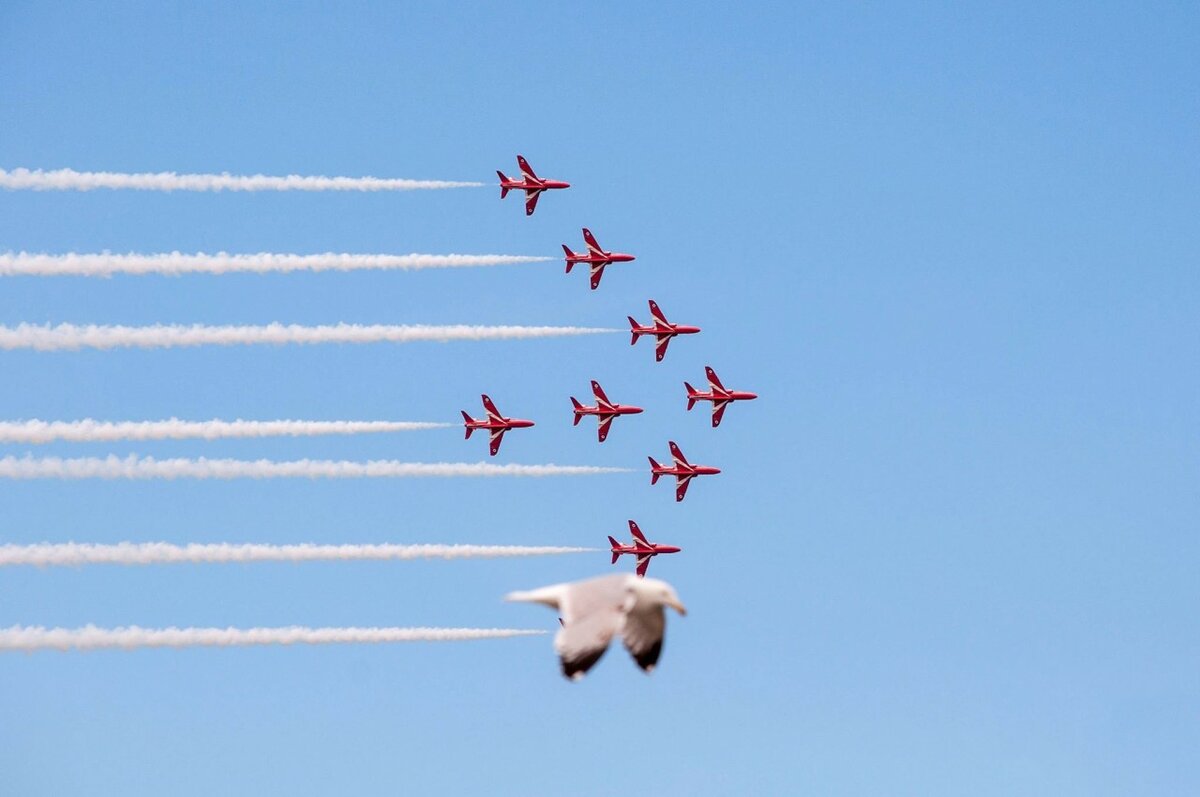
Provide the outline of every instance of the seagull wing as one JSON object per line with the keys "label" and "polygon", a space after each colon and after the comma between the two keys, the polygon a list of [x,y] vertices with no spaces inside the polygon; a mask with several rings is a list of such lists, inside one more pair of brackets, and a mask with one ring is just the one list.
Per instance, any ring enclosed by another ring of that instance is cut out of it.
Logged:
{"label": "seagull wing", "polygon": [[622,634],[624,645],[640,668],[648,673],[653,670],[661,654],[665,632],[665,614],[661,605],[648,607],[638,604],[626,616]]}
{"label": "seagull wing", "polygon": [[560,606],[562,625],[555,639],[555,650],[559,655],[564,675],[574,680],[581,678],[604,654],[614,635],[620,632],[625,622],[625,616],[633,600],[629,590],[627,574],[617,574],[587,580],[570,585]]}
{"label": "seagull wing", "polygon": [[618,608],[591,614],[584,618],[568,625],[564,618],[564,625],[555,637],[555,650],[559,654],[563,675],[573,680],[581,679],[587,672],[605,653],[612,639],[622,624],[624,617]]}

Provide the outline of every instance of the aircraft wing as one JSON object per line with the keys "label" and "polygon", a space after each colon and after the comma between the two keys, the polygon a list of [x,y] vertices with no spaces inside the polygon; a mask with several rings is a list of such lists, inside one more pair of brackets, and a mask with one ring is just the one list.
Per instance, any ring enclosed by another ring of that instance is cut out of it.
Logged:
{"label": "aircraft wing", "polygon": [[719,426],[724,413],[729,403],[728,401],[718,401],[713,403],[712,423],[712,427],[716,428]]}
{"label": "aircraft wing", "polygon": [[673,441],[669,441],[669,447],[674,461],[677,466],[687,468],[690,464],[686,459],[680,448]]}
{"label": "aircraft wing", "polygon": [[602,408],[612,408],[612,404],[603,390],[597,381],[592,380],[591,384],[594,396]]}
{"label": "aircraft wing", "polygon": [[591,262],[590,276],[591,280],[590,284],[592,290],[597,289],[601,281],[603,273],[607,263],[603,262]]}
{"label": "aircraft wing", "polygon": [[636,570],[637,576],[644,577],[648,568],[649,563],[652,556],[651,554],[643,554],[638,556]]}
{"label": "aircraft wing", "polygon": [[492,429],[490,435],[490,453],[493,457],[499,452],[503,437],[507,429],[503,428],[499,428],[497,429]]}
{"label": "aircraft wing", "polygon": [[657,304],[654,300],[649,300],[649,307],[651,315],[654,321],[664,326],[670,326],[669,322],[665,318],[665,316]]}
{"label": "aircraft wing", "polygon": [[628,521],[631,534],[634,537],[635,541],[639,541],[649,546],[648,542],[635,521],[631,520]]}
{"label": "aircraft wing", "polygon": [[490,420],[495,421],[502,422],[504,419],[490,398],[490,397],[485,394],[481,396],[482,402],[486,412]]}
{"label": "aircraft wing", "polygon": [[527,180],[535,181],[539,181],[539,179],[526,160],[523,156],[519,155],[518,154],[517,159],[520,171]]}
{"label": "aircraft wing", "polygon": [[677,480],[676,501],[679,502],[683,501],[691,480],[694,476],[690,475],[677,475]]}
{"label": "aircraft wing", "polygon": [[656,353],[656,362],[661,362],[664,358],[672,336],[668,334],[661,334],[657,336]]}
{"label": "aircraft wing", "polygon": [[534,189],[532,190],[527,190],[526,203],[525,207],[527,216],[531,216],[534,212],[541,193],[541,189]]}
{"label": "aircraft wing", "polygon": [[582,228],[583,236],[588,249],[592,254],[603,257],[607,254],[601,249],[593,235],[588,228]]}
{"label": "aircraft wing", "polygon": [[710,366],[706,366],[705,370],[707,379],[710,385],[710,389],[714,392],[725,393],[727,392],[714,370]]}
{"label": "aircraft wing", "polygon": [[606,440],[611,425],[615,416],[610,415],[600,417],[598,429],[598,439],[601,444]]}

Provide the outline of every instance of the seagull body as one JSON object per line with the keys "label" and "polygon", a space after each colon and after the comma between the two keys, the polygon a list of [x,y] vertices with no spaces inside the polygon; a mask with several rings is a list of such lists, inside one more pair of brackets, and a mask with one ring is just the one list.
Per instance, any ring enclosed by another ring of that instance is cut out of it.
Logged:
{"label": "seagull body", "polygon": [[618,634],[640,668],[649,674],[654,668],[661,653],[665,628],[664,606],[670,606],[683,615],[687,613],[672,587],[664,581],[627,574],[616,574],[507,594],[507,601],[540,603],[555,609],[559,615],[561,627],[555,638],[555,649],[559,656],[564,676],[578,681],[604,654],[614,636]]}

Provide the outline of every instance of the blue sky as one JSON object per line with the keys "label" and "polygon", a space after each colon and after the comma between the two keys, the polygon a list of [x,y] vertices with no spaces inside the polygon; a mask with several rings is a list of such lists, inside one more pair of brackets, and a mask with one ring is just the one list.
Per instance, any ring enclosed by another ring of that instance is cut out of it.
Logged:
{"label": "blue sky", "polygon": [[[791,4],[423,7],[8,3],[0,14],[0,167],[490,179],[519,153],[574,188],[545,198],[532,219],[493,188],[404,194],[0,193],[0,249],[36,251],[447,252],[555,255],[584,225],[638,262],[611,268],[598,292],[556,263],[417,273],[3,280],[0,322],[193,323],[512,323],[617,326],[655,297],[672,319],[705,327],[701,336],[677,341],[663,364],[622,336],[518,342],[3,354],[0,418],[258,418],[453,420],[488,391],[506,412],[539,422],[507,439],[501,460],[642,467],[674,438],[693,459],[724,468],[677,504],[642,473],[548,480],[0,483],[0,541],[464,542],[594,545],[635,517],[650,537],[686,548],[651,571],[675,584],[691,614],[672,620],[660,669],[648,679],[614,651],[579,685],[559,677],[548,638],[429,645],[0,655],[0,769],[12,794],[525,793],[1111,794],[1200,792],[1200,645],[1195,630],[1200,419],[1200,200],[1199,14],[1185,4],[822,6]],[[0,571],[0,625],[442,625],[555,627],[551,612],[501,603],[504,592],[611,571],[606,554],[521,561],[96,568]],[[484,444],[449,430],[376,437],[46,446],[36,453],[479,461]],[[705,363],[760,400],[731,409],[719,431],[683,409],[682,380],[700,381]],[[590,428],[571,428],[567,396],[584,394],[590,378],[647,414],[619,420],[602,448]]]}

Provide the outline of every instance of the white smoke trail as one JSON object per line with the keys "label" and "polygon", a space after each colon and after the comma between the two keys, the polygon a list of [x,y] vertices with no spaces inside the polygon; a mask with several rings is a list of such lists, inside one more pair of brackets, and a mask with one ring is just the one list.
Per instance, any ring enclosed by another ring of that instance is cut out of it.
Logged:
{"label": "white smoke trail", "polygon": [[213,174],[180,174],[173,172],[143,173],[83,172],[67,169],[48,170],[17,168],[10,171],[0,168],[0,187],[12,190],[65,191],[88,191],[101,188],[152,191],[245,191],[359,191],[364,192],[430,190],[483,186],[487,183],[474,182],[363,177],[288,175],[284,176]]}
{"label": "white smoke trail", "polygon": [[164,421],[110,422],[87,419],[76,421],[0,421],[0,443],[44,444],[55,441],[92,442],[127,440],[251,438],[281,436],[351,435],[425,430],[454,427],[459,424],[426,422],[379,421],[318,421],[284,420],[265,421],[233,420],[186,421],[172,418]]}
{"label": "white smoke trail", "polygon": [[356,461],[310,460],[281,461],[218,459],[158,459],[131,455],[122,459],[110,454],[107,458],[18,458],[10,455],[0,458],[0,478],[24,480],[37,479],[124,479],[143,480],[156,479],[321,478],[335,479],[358,478],[483,477],[537,477],[571,475],[591,475],[630,472],[623,468],[545,464],[535,465],[476,463],[410,463],[390,460]]}
{"label": "white smoke trail", "polygon": [[402,255],[336,253],[331,252],[307,255],[273,253],[229,254],[224,252],[187,254],[177,252],[150,254],[82,254],[72,253],[59,255],[0,252],[0,276],[82,276],[107,277],[116,274],[159,274],[176,275],[192,273],[223,274],[237,272],[257,273],[306,271],[405,270],[470,267],[545,262],[554,260],[548,257],[512,255],[410,254]]}
{"label": "white smoke trail", "polygon": [[8,544],[0,545],[0,566],[30,565],[37,566],[77,566],[91,564],[141,565],[187,563],[224,563],[388,560],[505,558],[546,556],[593,552],[599,549],[581,547],[444,544],[345,544],[339,545],[293,544],[285,545],[220,543],[178,545],[164,542],[100,544],[72,543]]}
{"label": "white smoke trail", "polygon": [[0,350],[31,349],[42,351],[75,350],[83,348],[107,349],[127,347],[158,348],[217,345],[356,343],[433,341],[438,342],[540,338],[608,333],[622,331],[613,329],[563,326],[400,325],[361,325],[341,323],[334,325],[305,326],[274,323],[262,326],[155,325],[142,327],[62,324],[53,326],[22,323],[15,327],[0,326]]}
{"label": "white smoke trail", "polygon": [[299,626],[246,628],[144,628],[133,626],[108,629],[90,625],[75,629],[15,626],[0,630],[0,651],[123,649],[208,646],[223,647],[236,646],[357,643],[435,642],[506,638],[543,635],[546,631],[529,629],[477,628],[328,627],[312,628]]}

